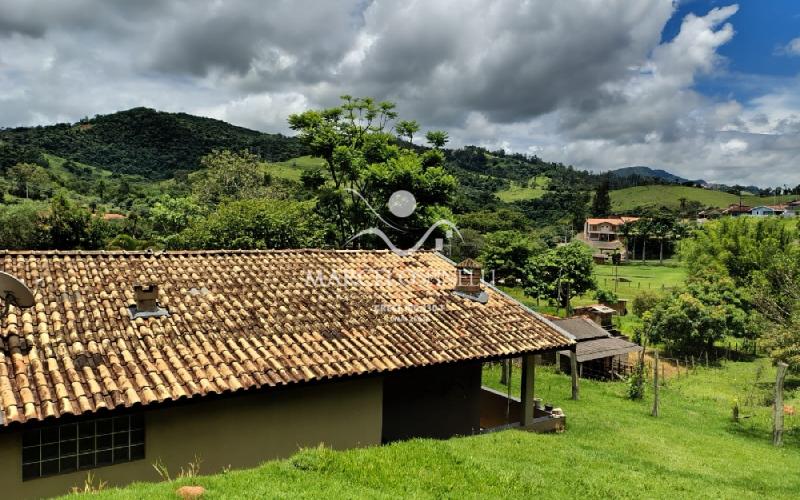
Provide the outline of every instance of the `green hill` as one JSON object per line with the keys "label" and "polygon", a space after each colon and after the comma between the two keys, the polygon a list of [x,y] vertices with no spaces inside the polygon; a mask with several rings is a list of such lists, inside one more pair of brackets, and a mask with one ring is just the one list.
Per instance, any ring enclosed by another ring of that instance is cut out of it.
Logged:
{"label": "green hill", "polygon": [[[287,460],[271,461],[254,468],[153,484],[140,484],[101,492],[91,498],[175,498],[175,490],[181,485],[202,485],[208,498],[312,498],[324,493],[331,498],[632,498],[795,498],[800,487],[797,420],[787,415],[783,449],[771,445],[770,392],[774,369],[765,358],[755,362],[726,363],[720,368],[698,368],[694,373],[670,379],[661,391],[661,417],[650,417],[651,396],[637,403],[626,399],[627,383],[581,380],[580,401],[569,401],[570,378],[547,367],[536,368],[536,395],[563,408],[567,415],[567,431],[562,434],[533,434],[514,430],[449,440],[413,440],[384,446],[338,452],[323,448],[304,450]],[[798,405],[798,378],[790,377],[786,404]],[[747,418],[738,423],[731,422],[731,403],[738,399]],[[499,388],[499,366],[484,370],[484,382]],[[514,392],[519,393],[519,370],[515,370]],[[97,469],[95,478],[102,480],[104,471]]]}
{"label": "green hill", "polygon": [[528,200],[537,199],[543,196],[547,191],[550,181],[549,177],[543,176],[537,176],[530,179],[525,183],[521,183],[511,180],[508,188],[495,192],[499,199],[509,203],[521,200]]}
{"label": "green hill", "polygon": [[[681,203],[681,198],[685,198],[688,203],[694,201],[705,207],[725,207],[739,202],[739,197],[733,194],[707,189],[692,187],[669,185],[650,185],[633,187],[611,191],[612,210],[617,213],[629,212],[639,208],[665,206],[671,208],[678,208]],[[742,197],[742,203],[751,206],[775,203],[776,198],[771,196],[765,197],[747,195]],[[799,197],[793,196],[776,197],[778,202],[792,200]]]}
{"label": "green hill", "polygon": [[275,134],[267,134],[232,125],[222,121],[180,113],[161,112],[146,108],[136,108],[83,120],[79,123],[0,130],[0,142],[27,151],[33,149],[118,173],[137,174],[153,179],[170,178],[178,170],[195,170],[199,165],[199,159],[214,149],[248,150],[268,161],[283,161],[305,154],[307,150],[298,139]]}

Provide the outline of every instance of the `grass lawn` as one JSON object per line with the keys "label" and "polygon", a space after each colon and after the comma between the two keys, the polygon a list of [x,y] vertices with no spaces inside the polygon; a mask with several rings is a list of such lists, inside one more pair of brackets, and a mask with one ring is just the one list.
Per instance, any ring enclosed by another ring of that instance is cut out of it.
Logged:
{"label": "grass lawn", "polygon": [[549,178],[545,176],[538,176],[530,179],[526,185],[523,185],[512,181],[509,188],[495,193],[502,201],[510,203],[515,201],[537,199],[544,195],[550,182]]}
{"label": "grass lawn", "polygon": [[595,265],[595,274],[599,288],[615,291],[619,297],[631,300],[642,290],[664,291],[681,285],[687,277],[687,271],[678,261],[666,260],[662,266],[657,263],[643,264],[639,262],[631,262],[617,267],[616,274],[621,280],[615,285],[615,270],[613,265]]}
{"label": "grass lawn", "polygon": [[[662,266],[656,263],[642,264],[638,262],[633,262],[618,266],[617,275],[621,280],[615,288],[614,283],[614,266],[607,264],[595,264],[594,271],[597,283],[600,288],[613,291],[621,298],[631,300],[644,289],[659,292],[665,292],[672,288],[679,286],[684,282],[687,276],[687,270],[676,260],[666,260]],[[536,299],[525,296],[522,289],[518,287],[500,287],[508,294],[532,308],[538,311],[553,315],[564,315],[564,309],[557,311],[555,307],[548,305],[547,301],[541,300],[537,303]],[[573,298],[571,306],[576,307],[597,303],[593,292],[586,295]]]}
{"label": "grass lawn", "polygon": [[[720,191],[682,186],[650,185],[652,186],[640,186],[611,191],[612,209],[618,213],[624,213],[638,207],[654,206],[658,207],[665,206],[672,208],[680,207],[680,199],[685,198],[689,201],[698,201],[704,206],[710,206],[723,208],[740,201],[738,196]],[[743,204],[751,206],[770,205],[775,203],[776,198],[771,196],[765,197],[747,195],[742,197]],[[797,196],[776,197],[778,202],[788,201],[798,198]]]}
{"label": "grass lawn", "polygon": [[[536,370],[536,395],[564,409],[567,415],[567,431],[562,434],[538,435],[514,430],[442,441],[416,440],[379,447],[338,452],[322,448],[302,451],[287,460],[267,462],[257,468],[156,484],[136,484],[124,489],[103,491],[96,498],[173,498],[179,485],[198,484],[206,487],[206,498],[309,498],[313,497],[380,498],[416,497],[421,498],[538,497],[561,498],[796,498],[800,487],[800,425],[797,416],[786,416],[787,435],[782,449],[771,446],[768,393],[773,371],[765,359],[754,363],[728,363],[722,368],[699,368],[695,374],[671,379],[662,391],[662,416],[650,417],[651,398],[636,403],[625,399],[626,384],[581,380],[581,401],[569,401],[569,377],[541,367]],[[730,419],[733,398],[742,400],[742,414],[750,417],[737,424]],[[798,378],[787,379],[788,404],[798,404]],[[499,388],[499,369],[495,366],[484,370],[484,382]],[[512,382],[518,395],[518,368]]]}

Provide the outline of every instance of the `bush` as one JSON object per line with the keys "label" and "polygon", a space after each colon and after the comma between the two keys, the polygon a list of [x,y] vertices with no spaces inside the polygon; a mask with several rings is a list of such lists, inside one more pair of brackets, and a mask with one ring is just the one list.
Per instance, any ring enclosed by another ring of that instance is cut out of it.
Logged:
{"label": "bush", "polygon": [[632,400],[639,400],[643,399],[645,390],[645,378],[644,363],[638,361],[627,381],[628,387],[628,398]]}
{"label": "bush", "polygon": [[662,298],[658,293],[650,291],[642,291],[633,299],[632,307],[634,314],[640,317],[644,316],[644,313],[653,310]]}
{"label": "bush", "polygon": [[618,302],[618,298],[616,294],[612,291],[603,289],[597,289],[595,292],[595,298],[599,303],[606,304],[615,304]]}

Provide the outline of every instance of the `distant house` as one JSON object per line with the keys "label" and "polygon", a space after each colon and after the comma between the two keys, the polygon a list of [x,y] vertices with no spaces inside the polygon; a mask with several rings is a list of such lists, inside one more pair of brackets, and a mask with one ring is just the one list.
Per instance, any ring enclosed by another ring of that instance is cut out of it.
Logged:
{"label": "distant house", "polygon": [[769,216],[782,215],[784,211],[784,207],[763,206],[759,206],[751,209],[750,214],[754,216]]}
{"label": "distant house", "polygon": [[736,217],[743,215],[750,215],[752,207],[746,205],[736,204],[730,204],[729,207],[723,210],[721,214]]}
{"label": "distant house", "polygon": [[[0,475],[5,498],[57,496],[84,482],[88,469],[111,485],[159,479],[151,464],[159,460],[174,472],[200,456],[204,473],[250,466],[322,443],[337,449],[374,445],[414,437],[438,438],[483,432],[497,427],[544,428],[564,420],[555,410],[538,409],[534,403],[534,365],[537,355],[575,349],[575,341],[568,333],[485,282],[465,264],[458,268],[439,254],[420,251],[404,258],[387,251],[284,250],[280,251],[87,252],[29,251],[0,253],[0,269],[37,285],[33,309],[11,308],[0,329]],[[523,386],[519,400],[481,387],[482,362],[522,358]]]}
{"label": "distant house", "polygon": [[638,217],[623,217],[590,218],[585,221],[584,230],[580,239],[594,248],[598,254],[610,255],[614,253],[620,253],[624,259],[626,255],[625,243],[620,240],[620,231],[623,225],[637,221]]}
{"label": "distant house", "polygon": [[716,219],[722,216],[722,211],[718,209],[714,208],[711,208],[698,212],[698,219],[703,220],[709,220]]}
{"label": "distant house", "polygon": [[[615,336],[588,317],[578,316],[552,322],[576,338],[577,344],[575,352],[578,372],[581,377],[608,379],[627,373],[632,364],[629,360],[630,353],[640,353],[643,348],[622,336]],[[567,351],[561,351],[558,356],[558,363],[563,370],[569,371],[570,367],[569,358],[571,354]]]}

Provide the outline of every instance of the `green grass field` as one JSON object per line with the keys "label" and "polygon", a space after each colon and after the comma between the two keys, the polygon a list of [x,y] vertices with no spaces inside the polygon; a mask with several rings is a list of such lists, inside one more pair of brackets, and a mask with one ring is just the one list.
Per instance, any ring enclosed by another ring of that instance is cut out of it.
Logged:
{"label": "green grass field", "polygon": [[[623,213],[639,207],[656,206],[654,207],[666,206],[672,208],[680,207],[680,199],[685,198],[689,201],[697,201],[703,205],[723,208],[740,201],[738,196],[720,191],[682,186],[653,185],[633,187],[611,191],[612,209],[615,213]],[[775,196],[763,197],[748,195],[742,198],[743,204],[751,206],[775,204],[776,200]],[[797,196],[777,196],[777,202],[788,201],[799,198]]]}
{"label": "green grass field", "polygon": [[303,156],[282,162],[274,163],[268,163],[266,166],[266,172],[275,177],[295,181],[299,181],[302,173],[307,170],[320,169],[324,169],[325,163],[323,159],[309,156]]}
{"label": "green grass field", "polygon": [[495,193],[502,201],[510,203],[512,202],[539,198],[545,194],[550,181],[549,177],[543,176],[538,176],[530,179],[526,185],[522,185],[512,181],[509,188]]}
{"label": "green grass field", "polygon": [[[753,363],[728,363],[721,368],[700,368],[693,374],[671,379],[662,390],[661,417],[650,417],[651,396],[640,402],[627,401],[625,383],[581,380],[581,401],[571,401],[569,377],[540,366],[536,373],[536,395],[564,409],[567,415],[567,432],[560,434],[539,435],[515,430],[443,441],[415,440],[379,447],[338,452],[322,448],[301,451],[290,459],[267,462],[257,468],[178,480],[172,483],[138,484],[122,489],[105,491],[93,497],[104,499],[175,498],[175,490],[183,484],[201,485],[207,489],[204,498],[370,498],[511,498],[796,498],[800,485],[800,424],[797,416],[786,416],[785,447],[775,449],[770,442],[769,393],[773,371],[766,359]],[[798,378],[787,380],[787,404],[798,405]],[[497,366],[484,370],[484,382],[501,390]],[[730,419],[733,399],[739,398],[745,418],[738,424]],[[518,368],[511,384],[518,395]]]}
{"label": "green grass field", "polygon": [[[687,277],[687,270],[676,261],[667,260],[663,265],[655,264],[644,264],[637,262],[631,262],[617,267],[616,272],[613,265],[595,265],[595,274],[598,286],[607,290],[614,291],[619,297],[631,300],[642,290],[649,290],[662,292],[681,285]],[[615,282],[615,272],[619,281]]]}
{"label": "green grass field", "polygon": [[[687,276],[687,270],[677,260],[665,260],[663,265],[652,263],[643,264],[639,262],[633,262],[618,266],[616,272],[619,279],[615,286],[615,271],[613,265],[595,265],[594,270],[596,281],[599,288],[615,292],[619,298],[633,300],[639,292],[646,290],[665,293],[683,283]],[[537,303],[536,299],[525,296],[522,289],[518,287],[500,287],[507,293],[521,302],[538,311],[553,315],[565,315],[563,308],[557,311],[555,307],[548,305],[547,301],[541,300]],[[597,303],[593,292],[582,296],[575,297],[572,301],[572,306],[577,307]]]}

